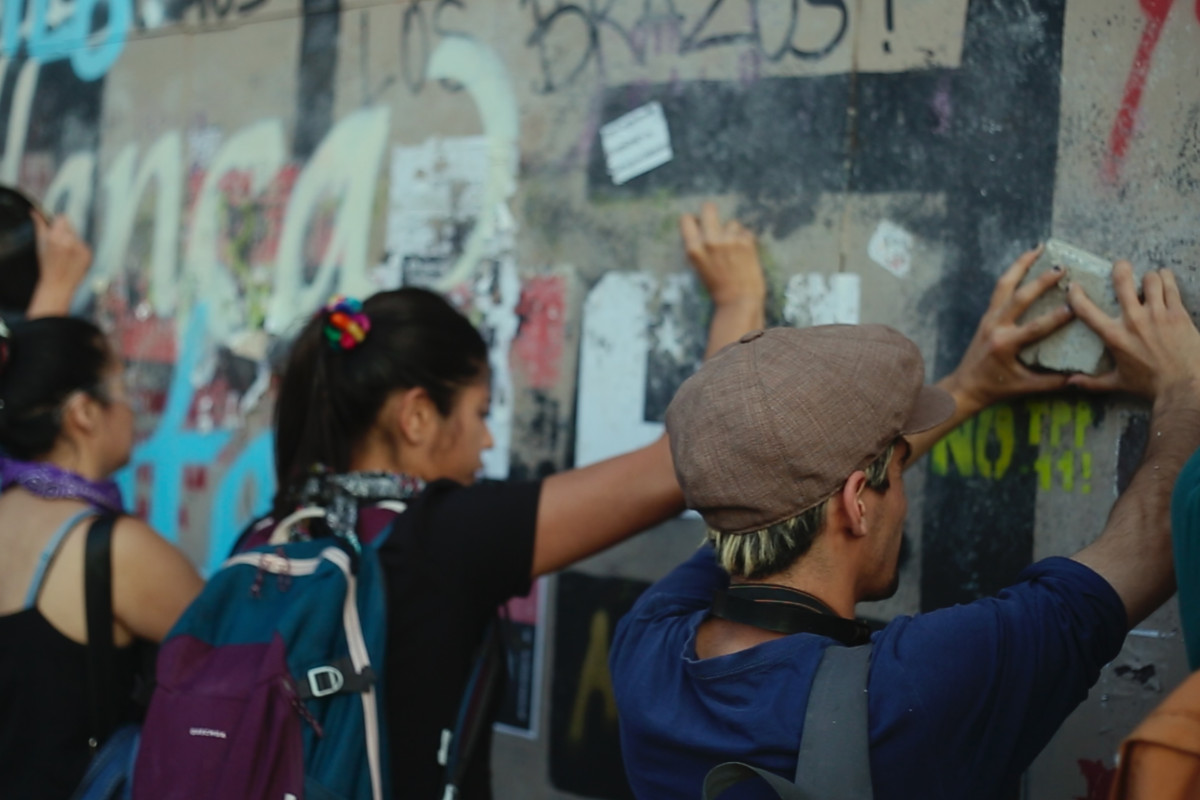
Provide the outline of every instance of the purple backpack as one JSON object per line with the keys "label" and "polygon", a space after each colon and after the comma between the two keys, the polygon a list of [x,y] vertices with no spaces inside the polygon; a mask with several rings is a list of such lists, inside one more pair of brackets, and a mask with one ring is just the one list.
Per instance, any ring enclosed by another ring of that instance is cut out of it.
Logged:
{"label": "purple backpack", "polygon": [[[134,775],[133,800],[381,800],[390,796],[381,678],[385,673],[385,594],[377,550],[387,531],[365,544],[339,536],[289,542],[288,522],[323,514],[322,509],[304,509],[281,523],[270,542],[229,558],[167,636],[158,655],[157,686],[148,711]],[[392,516],[404,506],[396,502]]]}

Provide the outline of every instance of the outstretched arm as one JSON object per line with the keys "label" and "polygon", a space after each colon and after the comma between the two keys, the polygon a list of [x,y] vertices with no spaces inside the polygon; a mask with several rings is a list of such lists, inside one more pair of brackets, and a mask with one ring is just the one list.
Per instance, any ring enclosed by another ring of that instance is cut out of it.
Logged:
{"label": "outstretched arm", "polygon": [[1071,286],[1070,301],[1078,316],[1098,333],[1113,355],[1116,369],[1100,377],[1072,376],[1071,384],[1088,390],[1127,392],[1153,401],[1150,435],[1143,460],[1129,485],[1114,506],[1100,538],[1073,557],[1094,570],[1109,582],[1125,604],[1130,626],[1137,624],[1171,596],[1175,589],[1169,512],[1171,493],[1183,465],[1200,444],[1200,335],[1182,302],[1174,276],[1169,270],[1147,272],[1142,282],[1144,299],[1139,299],[1131,265],[1121,261],[1114,267],[1113,280],[1122,315],[1114,320],[1094,305],[1078,285]]}
{"label": "outstretched arm", "polygon": [[68,315],[75,292],[87,273],[92,261],[92,252],[88,245],[81,239],[65,216],[60,215],[48,222],[37,210],[32,215],[36,230],[38,256],[40,275],[26,313],[27,318]]}
{"label": "outstretched arm", "polygon": [[1035,372],[1021,362],[1017,356],[1023,348],[1045,337],[1071,320],[1073,316],[1071,309],[1064,306],[1027,321],[1018,322],[1035,300],[1059,282],[1063,274],[1058,269],[1050,270],[1024,286],[1019,285],[1041,252],[1039,248],[1024,253],[998,280],[989,304],[961,361],[952,373],[936,383],[956,400],[956,412],[950,419],[936,428],[908,437],[912,450],[908,463],[913,464],[944,436],[972,416],[996,402],[1016,396],[1062,389],[1067,385],[1067,375]]}
{"label": "outstretched arm", "polygon": [[[666,436],[646,447],[593,465],[553,475],[544,480],[539,502],[532,574],[536,576],[560,569],[678,514],[683,508],[683,498],[676,479]],[[706,357],[764,323],[765,284],[757,253],[755,237],[736,221],[722,223],[713,203],[705,203],[699,216],[683,215],[679,225],[689,260],[714,302],[713,318],[710,325]]]}

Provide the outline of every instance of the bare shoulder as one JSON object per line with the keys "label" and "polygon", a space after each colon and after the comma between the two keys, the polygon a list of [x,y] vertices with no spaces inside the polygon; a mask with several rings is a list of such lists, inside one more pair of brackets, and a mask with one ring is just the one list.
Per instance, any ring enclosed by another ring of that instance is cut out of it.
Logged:
{"label": "bare shoulder", "polygon": [[134,517],[122,516],[113,527],[112,554],[114,577],[114,608],[119,621],[137,635],[153,640],[160,640],[181,612],[201,590],[203,582],[193,565],[182,552],[143,521]]}
{"label": "bare shoulder", "polygon": [[112,543],[114,564],[143,562],[160,558],[175,558],[186,559],[180,551],[141,519],[135,517],[122,515],[114,523]]}

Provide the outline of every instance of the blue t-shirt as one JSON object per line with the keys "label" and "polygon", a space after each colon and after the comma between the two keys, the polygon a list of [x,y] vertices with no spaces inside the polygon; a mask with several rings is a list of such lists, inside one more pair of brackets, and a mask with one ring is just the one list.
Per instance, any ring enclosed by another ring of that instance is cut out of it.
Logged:
{"label": "blue t-shirt", "polygon": [[1200,669],[1200,450],[1196,451],[1182,469],[1173,490],[1170,514],[1180,617],[1190,666],[1194,670]]}
{"label": "blue t-shirt", "polygon": [[[869,720],[872,778],[876,799],[983,799],[1003,797],[1098,678],[1100,668],[1118,654],[1127,630],[1125,609],[1112,587],[1090,568],[1065,558],[1049,558],[1023,570],[1018,583],[992,598],[912,617],[899,617],[874,635],[869,677]],[[694,649],[697,626],[705,618],[714,591],[729,581],[707,546],[647,591],[618,626],[611,653],[611,667],[620,717],[622,751],[630,783],[637,798],[698,800],[706,771],[724,760],[744,761],[793,778],[810,686],[823,650],[834,641],[814,634],[794,634],[725,656],[699,660]],[[727,797],[766,797],[757,787]]]}

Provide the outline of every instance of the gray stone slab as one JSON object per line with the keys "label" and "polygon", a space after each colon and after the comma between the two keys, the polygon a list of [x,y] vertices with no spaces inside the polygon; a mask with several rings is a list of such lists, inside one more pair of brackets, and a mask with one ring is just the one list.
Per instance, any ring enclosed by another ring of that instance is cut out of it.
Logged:
{"label": "gray stone slab", "polygon": [[[1055,266],[1062,267],[1063,276],[1057,285],[1038,298],[1023,317],[1023,322],[1067,303],[1067,289],[1073,281],[1081,284],[1090,299],[1111,316],[1119,315],[1119,306],[1111,282],[1112,262],[1057,239],[1050,239],[1027,275],[1024,283],[1031,282]],[[1025,364],[1062,372],[1079,372],[1095,375],[1111,369],[1112,361],[1099,337],[1080,320],[1075,320],[1041,341],[1022,350],[1020,357]]]}

